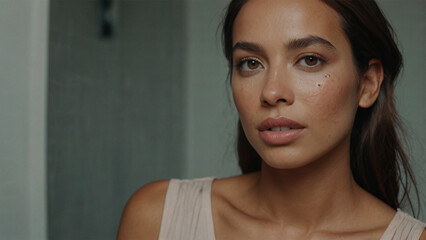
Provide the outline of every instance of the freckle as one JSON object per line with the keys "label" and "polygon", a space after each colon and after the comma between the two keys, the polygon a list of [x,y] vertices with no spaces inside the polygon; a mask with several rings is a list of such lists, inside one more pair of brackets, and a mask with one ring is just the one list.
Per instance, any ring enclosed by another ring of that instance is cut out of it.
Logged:
{"label": "freckle", "polygon": [[330,76],[330,74],[326,74],[325,73],[324,78],[329,78]]}
{"label": "freckle", "polygon": [[322,85],[318,83],[317,86],[320,87]]}

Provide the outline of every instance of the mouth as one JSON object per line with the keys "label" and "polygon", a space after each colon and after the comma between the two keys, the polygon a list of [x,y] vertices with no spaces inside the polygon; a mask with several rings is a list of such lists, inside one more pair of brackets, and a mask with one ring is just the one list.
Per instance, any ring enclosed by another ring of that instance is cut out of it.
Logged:
{"label": "mouth", "polygon": [[273,127],[275,128],[271,128],[267,129],[267,131],[271,131],[275,132],[286,131],[290,130],[293,128],[283,127]]}
{"label": "mouth", "polygon": [[269,118],[261,122],[261,123],[258,127],[261,139],[266,143],[270,145],[286,145],[292,143],[302,135],[306,127],[299,123],[293,120],[287,118],[281,117],[279,118]]}
{"label": "mouth", "polygon": [[284,117],[280,117],[278,118],[267,118],[266,120],[262,121],[258,127],[259,132],[260,131],[271,131],[275,132],[286,131],[296,129],[303,129],[306,127],[301,124],[293,120]]}

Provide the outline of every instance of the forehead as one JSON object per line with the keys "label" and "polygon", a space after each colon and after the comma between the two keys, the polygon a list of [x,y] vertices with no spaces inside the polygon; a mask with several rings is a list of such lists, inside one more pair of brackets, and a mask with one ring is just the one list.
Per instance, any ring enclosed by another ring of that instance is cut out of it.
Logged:
{"label": "forehead", "polygon": [[341,27],[340,20],[338,13],[324,3],[318,0],[249,0],[242,8],[238,14],[234,23],[233,34],[233,44],[239,41],[266,41],[279,40],[281,42],[297,38],[301,38],[312,35],[321,37],[328,40],[333,43],[338,45],[339,41],[346,41],[346,37]]}

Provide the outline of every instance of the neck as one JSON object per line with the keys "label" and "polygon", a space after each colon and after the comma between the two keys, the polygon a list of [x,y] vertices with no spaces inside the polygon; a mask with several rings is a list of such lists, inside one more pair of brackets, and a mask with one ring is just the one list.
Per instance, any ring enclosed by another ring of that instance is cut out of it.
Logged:
{"label": "neck", "polygon": [[314,162],[304,167],[296,169],[283,170],[275,169],[263,163],[257,185],[257,194],[260,210],[266,217],[281,224],[290,225],[303,231],[307,232],[317,229],[326,229],[329,225],[336,227],[335,223],[347,216],[356,209],[359,197],[360,190],[352,177],[349,160],[349,154],[345,154],[347,158],[341,158],[341,154],[340,157],[329,157],[322,159],[318,159]]}

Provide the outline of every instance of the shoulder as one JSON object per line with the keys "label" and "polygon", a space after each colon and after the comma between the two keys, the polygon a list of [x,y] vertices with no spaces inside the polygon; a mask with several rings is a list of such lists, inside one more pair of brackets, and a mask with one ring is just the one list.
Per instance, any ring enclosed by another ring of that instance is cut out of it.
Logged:
{"label": "shoulder", "polygon": [[423,233],[420,238],[420,240],[426,240],[426,228],[423,232]]}
{"label": "shoulder", "polygon": [[158,239],[161,223],[163,208],[168,186],[170,180],[160,180],[147,184],[136,191],[128,201],[124,209],[121,220],[117,238],[118,240],[135,239]]}

